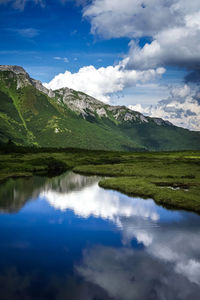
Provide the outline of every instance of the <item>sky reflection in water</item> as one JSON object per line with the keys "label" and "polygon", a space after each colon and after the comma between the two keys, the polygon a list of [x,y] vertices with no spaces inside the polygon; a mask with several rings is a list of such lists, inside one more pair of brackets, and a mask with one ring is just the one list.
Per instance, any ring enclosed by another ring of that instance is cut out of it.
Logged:
{"label": "sky reflection in water", "polygon": [[170,211],[156,205],[154,201],[128,197],[115,191],[104,190],[98,187],[98,178],[83,176],[70,172],[59,177],[51,179],[37,177],[28,179],[11,180],[0,188],[1,205],[0,224],[1,228],[0,237],[0,292],[4,299],[140,299],[199,299],[200,289],[200,216],[182,211]]}

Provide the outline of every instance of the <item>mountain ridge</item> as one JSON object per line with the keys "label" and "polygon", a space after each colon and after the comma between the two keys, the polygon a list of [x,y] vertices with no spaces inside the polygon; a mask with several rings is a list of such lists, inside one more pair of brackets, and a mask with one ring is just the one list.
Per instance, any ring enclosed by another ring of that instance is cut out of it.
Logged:
{"label": "mountain ridge", "polygon": [[[67,88],[63,88],[53,91],[44,87],[40,81],[31,78],[27,72],[22,67],[18,66],[0,65],[0,101],[2,104],[2,108],[0,112],[0,141],[4,142],[10,139],[19,144],[34,144],[39,146],[76,147],[80,147],[92,149],[119,150],[168,150],[189,149],[200,149],[200,134],[191,132],[185,129],[179,128],[167,121],[157,118],[151,118],[143,115],[124,106],[112,106],[104,103],[84,93]],[[51,133],[52,137],[52,141],[46,137]],[[185,140],[181,135],[185,136]],[[15,124],[16,128],[14,133]]]}
{"label": "mountain ridge", "polygon": [[[75,104],[77,105],[69,105],[73,103],[69,101],[68,102],[66,101],[68,97],[73,96],[71,95],[75,92],[77,94],[78,98],[77,100],[83,100],[82,102],[86,101],[87,100],[94,105],[98,106],[98,108],[103,107],[101,106],[106,107],[111,111],[116,111],[120,109],[124,111],[125,109],[128,114],[130,115],[126,115],[124,121],[129,120],[131,119],[131,115],[136,114],[137,114],[137,118],[142,122],[147,122],[149,118],[150,119],[156,121],[157,125],[166,124],[173,126],[175,126],[173,124],[160,118],[152,118],[146,117],[142,114],[136,111],[132,110],[125,106],[121,105],[114,106],[106,104],[103,102],[97,99],[82,92],[71,89],[66,87],[55,90],[48,89],[38,80],[31,78],[24,68],[20,66],[4,65],[0,65],[0,71],[10,71],[16,74],[16,75],[20,74],[24,75],[27,80],[27,81],[22,83],[19,79],[17,84],[17,88],[23,87],[23,85],[28,84],[32,84],[35,88],[44,93],[51,98],[53,98],[57,95],[61,95],[66,104],[73,110],[78,108],[78,103]],[[106,112],[102,109],[103,110],[99,111],[99,116],[103,115],[106,116]],[[81,111],[83,118],[86,113],[86,112]],[[84,107],[86,108],[92,108],[87,106]],[[60,100],[58,97],[58,101]],[[80,101],[76,101],[79,102],[80,104]],[[80,107],[81,109],[81,104]]]}

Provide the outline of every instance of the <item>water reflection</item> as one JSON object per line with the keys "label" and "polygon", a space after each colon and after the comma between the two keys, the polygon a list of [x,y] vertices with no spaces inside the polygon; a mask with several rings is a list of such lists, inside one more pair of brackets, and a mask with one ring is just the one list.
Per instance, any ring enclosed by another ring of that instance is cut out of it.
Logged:
{"label": "water reflection", "polygon": [[[138,243],[143,243],[144,247],[142,251],[135,249],[128,244],[126,239],[126,245],[118,249],[111,247],[100,246],[85,250],[82,264],[76,267],[86,280],[95,283],[103,288],[107,290],[108,294],[118,299],[197,299],[200,291],[200,232],[199,221],[195,227],[191,220],[185,220],[178,224],[170,224],[164,223],[157,227],[147,226],[141,230],[141,223],[133,219],[131,220],[124,220],[123,225],[123,233],[125,240],[127,236],[127,227],[128,229],[128,240],[132,239],[136,239]],[[132,223],[130,235],[130,221]]]}
{"label": "water reflection", "polygon": [[[157,259],[157,262],[170,263],[173,271],[188,279],[191,283],[200,284],[200,263],[199,259],[200,241],[200,230],[199,226],[193,226],[188,218],[184,218],[184,213],[172,211],[167,211],[163,208],[159,207],[151,200],[144,200],[136,198],[131,198],[116,192],[99,189],[97,182],[88,187],[83,186],[82,190],[78,192],[57,192],[50,189],[42,194],[53,207],[62,211],[69,209],[73,210],[76,215],[86,218],[93,216],[111,220],[122,229],[122,239],[124,247],[130,246],[133,239],[137,239],[137,243],[142,243],[145,248],[145,252],[140,253],[140,260],[147,256],[153,260]],[[104,257],[106,251],[112,252],[111,249],[101,248],[103,254],[97,253],[92,253],[88,260],[93,271],[95,265],[93,257]],[[102,279],[111,276],[101,271]],[[104,266],[108,262],[101,261],[99,265]],[[121,255],[118,249],[117,253],[113,250],[117,256]],[[191,216],[193,215],[185,212],[185,216]],[[91,278],[96,278],[95,274],[91,274]],[[132,256],[135,257],[137,256],[133,251]],[[84,275],[83,268],[80,269]],[[123,253],[124,261],[126,256]],[[178,222],[182,217],[182,222]],[[187,242],[190,237],[190,243]],[[154,269],[155,277],[157,276]],[[127,255],[130,256],[130,251]]]}
{"label": "water reflection", "polygon": [[[170,211],[156,205],[154,201],[128,197],[115,191],[102,190],[98,185],[99,178],[83,176],[70,172],[56,178],[32,178],[25,180],[10,181],[0,189],[0,208],[2,212],[16,211],[25,206],[15,217],[1,221],[0,244],[0,258],[11,257],[13,262],[22,266],[26,254],[28,265],[31,261],[35,267],[31,267],[29,272],[25,271],[27,264],[21,273],[16,269],[8,269],[6,263],[2,269],[0,260],[0,293],[8,295],[7,299],[120,299],[124,300],[145,299],[199,299],[200,287],[200,217],[192,213],[180,211]],[[21,237],[23,237],[23,245],[30,245],[27,247],[15,248],[15,254],[4,254],[5,248],[8,253],[11,246],[8,239],[22,245]],[[41,210],[42,206],[47,213],[41,217]],[[27,211],[25,203],[32,198]],[[15,232],[10,229],[13,218]],[[39,291],[35,293],[35,286],[39,286]],[[16,254],[23,254],[20,259]],[[9,232],[8,237],[3,232]],[[40,266],[45,263],[44,269]],[[37,251],[38,255],[36,260],[35,257]],[[19,236],[15,233],[19,232]]]}
{"label": "water reflection", "polygon": [[70,172],[54,178],[40,177],[34,177],[14,179],[10,179],[3,184],[0,185],[0,212],[8,212],[10,213],[19,211],[25,204],[28,200],[35,199],[44,191],[52,190],[56,192],[63,193],[67,193],[73,191],[81,191],[81,189],[94,183],[98,181],[98,178],[94,176],[92,177],[87,177],[76,174]]}
{"label": "water reflection", "polygon": [[38,272],[37,271],[29,273],[22,273],[16,270],[16,268],[9,268],[0,273],[0,282],[1,300],[44,300],[87,300],[95,300],[93,299],[102,300],[107,300],[111,299],[103,289],[93,284],[88,282],[84,282],[79,278],[74,281],[74,277],[67,274],[63,276],[59,276],[56,274],[51,274],[47,276],[47,274]]}
{"label": "water reflection", "polygon": [[142,251],[138,251],[131,249],[124,248],[118,249],[110,247],[99,246],[84,252],[83,265],[77,266],[77,270],[82,274],[86,281],[92,282],[106,290],[109,296],[115,299],[121,299],[128,300],[139,299],[143,300],[150,299],[199,299],[199,285],[192,281],[194,280],[188,281],[183,272],[183,274],[175,272],[172,264],[168,264]]}
{"label": "water reflection", "polygon": [[43,188],[46,180],[46,178],[34,177],[29,177],[31,178],[10,179],[3,184],[0,185],[0,212],[7,212],[12,213],[17,212],[24,206],[27,201],[33,198],[36,198],[39,194]]}
{"label": "water reflection", "polygon": [[124,217],[139,216],[144,218],[148,218],[154,221],[158,220],[159,216],[156,210],[153,201],[147,201],[141,203],[140,199],[127,197],[123,196],[118,193],[110,192],[99,188],[98,183],[96,182],[90,185],[82,186],[82,190],[78,191],[73,191],[69,190],[65,191],[62,190],[58,192],[52,189],[49,189],[41,193],[40,196],[46,199],[49,203],[53,207],[62,211],[69,209],[73,210],[75,214],[81,217],[86,218],[93,216],[99,217],[105,219],[109,219],[115,222],[120,226],[121,224],[120,220],[124,215]]}

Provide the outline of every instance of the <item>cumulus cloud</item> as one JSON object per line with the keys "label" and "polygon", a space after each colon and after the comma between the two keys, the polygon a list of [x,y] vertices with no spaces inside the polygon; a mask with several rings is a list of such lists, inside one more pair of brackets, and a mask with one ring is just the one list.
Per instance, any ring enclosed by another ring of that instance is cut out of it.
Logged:
{"label": "cumulus cloud", "polygon": [[155,34],[160,30],[164,28],[168,27],[170,21],[172,25],[177,19],[176,13],[169,10],[169,6],[167,6],[175,1],[167,1],[168,5],[165,0],[150,0],[146,1],[140,0],[126,0],[122,1],[118,0],[111,1],[107,0],[93,0],[89,5],[84,8],[84,16],[88,18],[91,22],[92,28],[92,33],[100,34],[104,37],[108,38],[119,37],[124,37],[124,36],[132,38],[135,37],[147,36],[151,36]]}
{"label": "cumulus cloud", "polygon": [[[85,92],[103,101],[108,102],[111,94],[120,92],[127,87],[134,86],[138,83],[145,83],[164,73],[163,67],[169,65],[183,67],[189,70],[188,74],[185,78],[186,86],[178,87],[180,94],[188,89],[188,82],[200,83],[200,0],[187,1],[189,0],[143,0],[115,0],[111,1],[107,0],[75,1],[83,6],[83,16],[91,22],[91,32],[108,39],[126,37],[130,38],[129,51],[124,60],[116,66],[112,66],[97,69],[92,66],[87,66],[82,68],[76,73],[67,72],[58,75],[49,83],[44,85],[49,88],[56,89],[65,86]],[[184,96],[176,94],[175,89],[171,89],[171,94],[169,98],[163,101],[159,102],[157,106],[151,107],[145,109],[138,105],[133,108],[152,116],[161,117],[168,120],[176,125],[195,130],[200,130],[199,119],[199,99],[195,89],[189,88],[188,94]],[[138,42],[141,37],[147,37],[147,41],[141,48]]]}
{"label": "cumulus cloud", "polygon": [[200,131],[200,92],[199,88],[185,84],[184,86],[180,86],[171,88],[170,93],[170,98],[160,101],[159,101],[157,105],[152,105],[145,108],[139,104],[133,105],[129,105],[129,108],[140,112],[146,115],[153,117],[157,117],[162,118],[169,121],[175,125],[183,127],[191,130],[195,130]]}
{"label": "cumulus cloud", "polygon": [[54,90],[64,87],[70,88],[84,92],[96,98],[105,102],[108,102],[110,98],[110,94],[116,93],[122,91],[126,87],[135,85],[138,82],[144,83],[154,79],[160,76],[165,72],[164,68],[151,69],[143,71],[129,70],[125,70],[126,60],[122,60],[118,65],[114,66],[102,67],[97,69],[93,66],[87,66],[79,69],[78,73],[72,73],[69,71],[59,74],[52,79],[49,83],[44,83],[44,87],[50,88]]}
{"label": "cumulus cloud", "polygon": [[[183,25],[185,26],[169,28],[158,33],[155,38],[150,44],[146,43],[142,49],[136,43],[132,42],[130,43],[129,60],[127,67],[130,68],[143,69],[154,68],[158,66],[162,66],[168,65],[184,67],[192,69],[200,68],[200,26],[198,28],[197,26],[193,27],[189,22]],[[199,21],[200,19],[200,12],[198,15]]]}
{"label": "cumulus cloud", "polygon": [[106,38],[128,37],[132,39],[144,37],[150,37],[150,43],[146,43],[141,49],[133,40],[130,45],[129,60],[127,67],[137,69],[146,69],[153,68],[164,65],[175,65],[193,68],[200,68],[200,2],[196,0],[191,1],[183,0],[126,0],[122,1],[118,0],[111,1],[107,0],[94,0],[84,8],[84,16],[90,20],[91,24],[91,30],[93,34],[99,34]]}
{"label": "cumulus cloud", "polygon": [[[145,70],[167,65],[176,65],[194,69],[200,69],[200,4],[199,0],[188,1],[186,0],[126,0],[123,1],[119,0],[108,1],[110,0],[95,0],[87,1],[76,0],[75,2],[83,6],[83,16],[91,22],[91,30],[93,34],[98,34],[106,38],[111,38],[128,37],[132,40],[130,44],[130,49],[127,60],[126,68]],[[44,7],[44,0],[0,0],[0,4],[10,4],[15,8],[23,10],[26,4],[31,1]],[[135,40],[144,36],[149,38],[149,43],[146,43],[141,49],[135,41]],[[60,2],[66,2],[70,0],[60,0]]]}

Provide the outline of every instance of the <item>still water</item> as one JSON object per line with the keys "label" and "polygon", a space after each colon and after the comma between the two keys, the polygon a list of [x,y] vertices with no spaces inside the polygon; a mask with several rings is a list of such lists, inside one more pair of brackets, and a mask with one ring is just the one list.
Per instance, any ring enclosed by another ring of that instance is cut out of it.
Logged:
{"label": "still water", "polygon": [[153,200],[145,200],[129,197],[115,191],[105,190],[98,186],[99,177],[87,177],[70,172],[55,178],[46,178],[34,177],[27,179],[10,180],[0,186],[0,299],[53,300],[83,300],[120,299],[124,300],[173,299],[200,299],[200,216],[195,214],[182,211],[168,210],[156,205]]}

